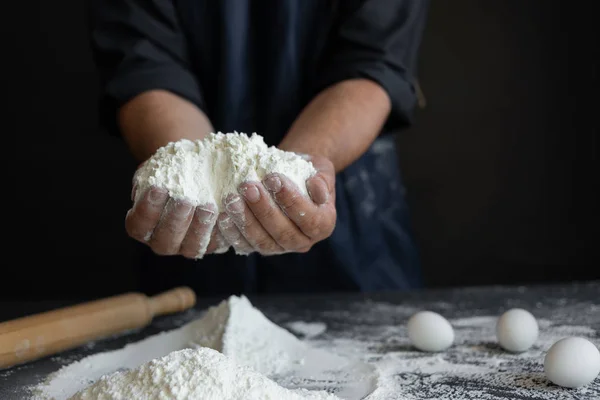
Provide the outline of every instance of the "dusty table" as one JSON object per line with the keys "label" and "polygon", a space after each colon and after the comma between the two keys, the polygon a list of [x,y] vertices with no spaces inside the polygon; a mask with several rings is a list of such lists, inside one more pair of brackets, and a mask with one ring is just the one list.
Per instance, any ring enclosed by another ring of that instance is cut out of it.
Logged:
{"label": "dusty table", "polygon": [[[544,351],[558,338],[573,335],[586,337],[596,344],[600,345],[600,281],[575,284],[523,287],[490,287],[393,293],[326,295],[318,296],[250,297],[251,301],[272,320],[283,326],[295,321],[323,323],[327,328],[322,334],[309,340],[317,346],[353,352],[370,361],[389,366],[383,373],[396,390],[389,398],[408,399],[477,399],[481,400],[554,399],[600,399],[600,377],[583,389],[572,390],[556,387],[545,379],[542,368]],[[185,313],[157,319],[146,329],[117,337],[103,340],[58,355],[6,370],[0,370],[0,400],[28,399],[27,388],[40,382],[50,373],[64,365],[94,353],[115,349],[153,334],[174,328],[202,315],[203,310],[221,299],[201,300],[195,309]],[[412,313],[424,309],[439,312],[451,320],[456,330],[456,344],[446,352],[434,355],[415,352],[406,340],[405,322]],[[527,308],[537,317],[541,328],[540,338],[532,350],[523,355],[508,355],[497,346],[493,333],[495,319],[502,311],[513,307]],[[67,304],[61,303],[30,304],[0,304],[0,321]]]}

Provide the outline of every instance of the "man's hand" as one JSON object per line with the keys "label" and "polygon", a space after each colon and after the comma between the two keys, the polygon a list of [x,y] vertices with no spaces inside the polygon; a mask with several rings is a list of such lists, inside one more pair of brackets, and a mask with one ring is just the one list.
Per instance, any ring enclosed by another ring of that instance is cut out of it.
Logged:
{"label": "man's hand", "polygon": [[306,182],[310,197],[304,196],[294,184],[282,174],[270,174],[261,182],[247,182],[241,185],[238,194],[231,194],[225,200],[225,211],[218,218],[219,229],[227,242],[231,244],[238,253],[247,254],[255,251],[265,255],[271,255],[289,252],[307,252],[316,243],[330,236],[335,227],[336,220],[335,195],[335,173],[333,164],[327,158],[316,156],[310,158],[318,173]]}
{"label": "man's hand", "polygon": [[135,202],[137,189],[134,176],[134,184],[132,192],[132,199],[134,204],[127,214],[125,224],[127,233],[133,238],[148,245],[157,255],[181,255],[187,258],[194,259],[202,258],[206,254],[226,252],[230,247],[216,227],[218,214],[216,205],[210,204],[199,206],[194,206],[188,202],[171,198],[165,189],[154,187],[150,188]]}

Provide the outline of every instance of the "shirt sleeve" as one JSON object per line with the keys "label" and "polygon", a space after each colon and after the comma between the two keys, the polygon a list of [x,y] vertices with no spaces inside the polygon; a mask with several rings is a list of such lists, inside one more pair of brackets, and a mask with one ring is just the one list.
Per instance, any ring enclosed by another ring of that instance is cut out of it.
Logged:
{"label": "shirt sleeve", "polygon": [[368,0],[356,1],[340,0],[334,24],[325,50],[324,61],[318,77],[318,90],[347,79],[362,78],[370,79],[378,83],[388,94],[391,100],[392,108],[386,129],[395,129],[412,123],[417,102],[416,77],[417,58],[430,0]]}
{"label": "shirt sleeve", "polygon": [[204,103],[199,85],[191,71],[186,41],[178,20],[173,0],[93,0],[88,3],[88,14],[89,32],[93,58],[99,78],[99,117],[101,125],[114,134],[118,132],[116,120],[118,108],[132,98],[146,91],[160,89],[170,91],[190,101],[203,109]]}

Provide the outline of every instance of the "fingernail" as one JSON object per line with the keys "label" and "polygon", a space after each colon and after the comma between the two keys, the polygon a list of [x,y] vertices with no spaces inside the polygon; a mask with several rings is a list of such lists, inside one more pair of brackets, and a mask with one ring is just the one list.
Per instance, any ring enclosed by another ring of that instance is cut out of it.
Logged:
{"label": "fingernail", "polygon": [[251,203],[257,203],[260,199],[260,193],[258,189],[255,185],[251,184],[253,185],[246,185],[242,187],[240,191],[244,198]]}
{"label": "fingernail", "polygon": [[184,218],[188,216],[193,210],[194,209],[192,205],[186,202],[181,201],[177,201],[175,205],[175,209],[174,211],[177,216]]}
{"label": "fingernail", "polygon": [[225,207],[227,211],[233,214],[237,214],[245,212],[244,211],[244,204],[240,196],[236,195],[234,195],[228,198],[226,201]]}
{"label": "fingernail", "polygon": [[148,200],[151,204],[156,205],[158,205],[162,203],[166,200],[167,196],[167,192],[165,190],[157,188],[151,188],[148,194]]}
{"label": "fingernail", "polygon": [[207,224],[213,221],[215,213],[211,210],[210,210],[203,208],[199,208],[197,209],[198,213],[198,221],[202,224]]}
{"label": "fingernail", "polygon": [[222,228],[221,232],[224,232],[222,231],[232,227],[233,225],[234,227],[234,223],[231,218],[227,216],[228,217],[222,218],[219,222],[219,227],[221,227]]}
{"label": "fingernail", "polygon": [[275,176],[271,176],[269,177],[263,181],[264,186],[271,192],[276,193],[280,191],[282,187],[282,183],[279,177]]}

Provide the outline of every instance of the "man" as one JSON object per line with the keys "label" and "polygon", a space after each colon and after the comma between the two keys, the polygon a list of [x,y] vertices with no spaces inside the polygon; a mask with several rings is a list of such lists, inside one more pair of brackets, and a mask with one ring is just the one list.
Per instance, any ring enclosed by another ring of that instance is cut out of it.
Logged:
{"label": "man", "polygon": [[[414,71],[428,4],[426,0],[93,0],[90,14],[91,41],[102,84],[102,117],[109,127],[123,137],[134,157],[141,163],[163,145],[184,138],[201,139],[210,132],[258,132],[269,145],[308,155],[319,172],[307,182],[310,199],[299,195],[284,176],[270,176],[260,183],[246,183],[226,199],[227,211],[218,216],[211,207],[196,207],[170,198],[159,187],[146,192],[126,216],[127,233],[145,245],[142,265],[143,289],[151,293],[179,284],[191,285],[200,294],[212,295],[248,292],[302,292],[407,289],[421,285],[418,253],[413,241],[392,134],[411,124],[416,101]],[[204,235],[212,235],[202,260],[192,260]],[[224,245],[233,247],[225,254],[211,255]],[[307,210],[301,218],[293,210]],[[248,256],[237,256],[236,252],[252,253]]]}

